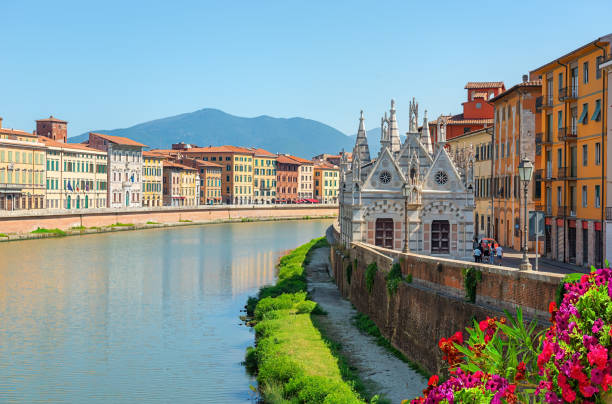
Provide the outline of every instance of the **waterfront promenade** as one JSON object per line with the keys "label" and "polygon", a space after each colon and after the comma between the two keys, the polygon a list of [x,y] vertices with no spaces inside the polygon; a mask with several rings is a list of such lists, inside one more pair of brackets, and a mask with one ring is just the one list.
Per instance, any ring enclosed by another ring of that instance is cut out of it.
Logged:
{"label": "waterfront promenade", "polygon": [[32,233],[38,229],[57,229],[64,231],[83,233],[112,231],[136,228],[144,228],[176,225],[214,223],[221,222],[270,220],[337,217],[338,205],[330,204],[288,204],[286,205],[228,205],[181,207],[155,207],[111,208],[66,211],[60,210],[15,211],[3,213],[0,217],[0,240],[35,238],[49,235],[45,233],[40,234]]}

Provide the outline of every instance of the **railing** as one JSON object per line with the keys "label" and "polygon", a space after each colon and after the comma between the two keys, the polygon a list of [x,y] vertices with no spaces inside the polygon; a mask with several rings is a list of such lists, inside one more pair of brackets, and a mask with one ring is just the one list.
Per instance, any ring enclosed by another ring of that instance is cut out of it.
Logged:
{"label": "railing", "polygon": [[557,207],[557,216],[561,216],[574,217],[576,216],[576,210],[575,206],[565,206],[561,205]]}
{"label": "railing", "polygon": [[552,167],[551,165],[546,167],[545,180],[549,180],[549,181],[553,179],[553,172]]}
{"label": "railing", "polygon": [[612,220],[612,207],[607,207],[606,206],[605,211],[606,220]]}
{"label": "railing", "polygon": [[559,140],[560,141],[566,140],[565,139],[567,130],[566,129],[568,128],[563,127],[559,127],[557,132],[557,136]]}
{"label": "railing", "polygon": [[540,96],[536,98],[536,105],[535,103],[536,108],[536,112],[540,112],[542,110],[543,100],[543,96]]}
{"label": "railing", "polygon": [[572,101],[577,99],[578,95],[578,87],[576,86],[569,86],[571,87],[566,87],[559,89],[559,92],[558,97],[560,101]]}
{"label": "railing", "polygon": [[552,207],[551,205],[547,205],[546,208],[546,215],[547,215],[551,216],[552,214]]}
{"label": "railing", "polygon": [[545,133],[541,132],[540,133],[536,133],[536,138],[535,140],[536,144],[540,144],[543,145],[548,146],[552,145],[552,142],[551,137],[549,133]]}
{"label": "railing", "polygon": [[552,108],[554,105],[553,95],[552,94],[548,94],[548,95],[543,97],[542,104],[542,108],[547,109]]}
{"label": "railing", "polygon": [[538,169],[534,171],[534,177],[537,178],[543,178],[544,174],[544,169]]}
{"label": "railing", "polygon": [[562,180],[567,178],[567,168],[569,167],[558,167],[557,170],[557,178]]}

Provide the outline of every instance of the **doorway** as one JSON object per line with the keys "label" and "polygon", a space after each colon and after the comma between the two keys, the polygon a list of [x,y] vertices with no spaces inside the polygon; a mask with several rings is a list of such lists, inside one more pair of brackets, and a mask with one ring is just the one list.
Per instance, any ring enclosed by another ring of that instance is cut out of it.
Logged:
{"label": "doorway", "polygon": [[380,218],[376,220],[375,231],[375,245],[378,246],[391,249],[393,248],[393,219],[387,218]]}
{"label": "doorway", "polygon": [[448,221],[444,220],[436,220],[432,222],[431,233],[431,237],[432,245],[431,250],[432,254],[449,254],[449,238],[450,226]]}

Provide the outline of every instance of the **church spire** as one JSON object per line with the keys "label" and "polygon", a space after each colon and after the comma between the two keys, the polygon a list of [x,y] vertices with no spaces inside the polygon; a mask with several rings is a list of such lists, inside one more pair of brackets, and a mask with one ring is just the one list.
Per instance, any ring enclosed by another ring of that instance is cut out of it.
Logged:
{"label": "church spire", "polygon": [[396,115],[395,102],[393,98],[391,101],[391,106],[389,120],[389,129],[390,151],[395,153],[400,151],[401,145],[398,126],[397,125]]}
{"label": "church spire", "polygon": [[357,134],[355,146],[352,154],[356,157],[358,156],[359,160],[364,163],[367,163],[371,161],[369,148],[366,133],[364,121],[363,111],[360,111],[360,117],[359,128]]}
{"label": "church spire", "polygon": [[428,153],[433,154],[433,149],[430,135],[428,127],[427,112],[425,109],[424,113],[423,124],[421,132],[420,139],[421,143],[427,151]]}

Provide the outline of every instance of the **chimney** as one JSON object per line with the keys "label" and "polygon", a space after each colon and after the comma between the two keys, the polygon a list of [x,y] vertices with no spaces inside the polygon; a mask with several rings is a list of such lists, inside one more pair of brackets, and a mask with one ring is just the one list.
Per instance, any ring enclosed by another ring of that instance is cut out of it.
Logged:
{"label": "chimney", "polygon": [[3,119],[4,118],[0,117],[0,128],[2,128],[2,123]]}
{"label": "chimney", "polygon": [[524,74],[522,77],[522,82],[524,83],[528,81],[528,75]]}

